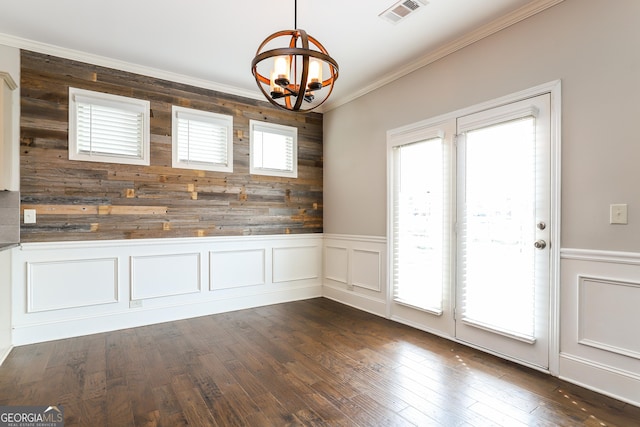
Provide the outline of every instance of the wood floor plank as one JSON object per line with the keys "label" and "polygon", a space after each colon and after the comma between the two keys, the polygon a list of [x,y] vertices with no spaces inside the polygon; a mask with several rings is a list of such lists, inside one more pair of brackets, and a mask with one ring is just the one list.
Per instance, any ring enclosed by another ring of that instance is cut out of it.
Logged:
{"label": "wood floor plank", "polygon": [[482,426],[561,426],[628,427],[640,425],[639,408],[468,347],[322,298],[318,298],[239,311],[14,348],[0,369],[0,405],[36,405],[63,404],[67,426],[331,426],[358,427],[399,426],[477,427]]}

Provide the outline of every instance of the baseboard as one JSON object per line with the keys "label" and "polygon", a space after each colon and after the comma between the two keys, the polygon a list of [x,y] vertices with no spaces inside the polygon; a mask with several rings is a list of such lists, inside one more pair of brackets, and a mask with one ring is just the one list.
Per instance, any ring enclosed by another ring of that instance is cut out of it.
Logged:
{"label": "baseboard", "polygon": [[13,344],[16,346],[106,332],[197,317],[299,300],[322,297],[322,289],[321,284],[309,286],[304,286],[273,292],[254,294],[246,294],[231,298],[205,301],[194,303],[157,308],[142,308],[119,313],[112,313],[86,318],[65,319],[46,323],[22,325],[14,328],[13,335]]}
{"label": "baseboard", "polygon": [[640,376],[630,372],[625,371],[567,354],[560,354],[560,378],[577,385],[630,404],[636,406],[640,407]]}
{"label": "baseboard", "polygon": [[332,300],[381,317],[386,317],[386,302],[382,300],[377,299],[345,289],[341,289],[326,283],[323,285],[323,297],[327,298]]}
{"label": "baseboard", "polygon": [[13,348],[13,346],[10,346],[6,348],[0,350],[0,366],[2,365],[10,353]]}

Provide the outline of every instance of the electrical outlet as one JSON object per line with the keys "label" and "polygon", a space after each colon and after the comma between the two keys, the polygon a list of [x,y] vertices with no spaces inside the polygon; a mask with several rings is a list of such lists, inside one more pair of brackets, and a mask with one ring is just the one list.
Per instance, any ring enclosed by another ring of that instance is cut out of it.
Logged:
{"label": "electrical outlet", "polygon": [[32,224],[36,223],[36,210],[34,209],[24,209],[23,213],[24,221],[25,224]]}
{"label": "electrical outlet", "polygon": [[610,224],[628,224],[627,204],[610,204]]}
{"label": "electrical outlet", "polygon": [[141,308],[143,305],[143,301],[141,300],[131,300],[130,303],[130,308]]}

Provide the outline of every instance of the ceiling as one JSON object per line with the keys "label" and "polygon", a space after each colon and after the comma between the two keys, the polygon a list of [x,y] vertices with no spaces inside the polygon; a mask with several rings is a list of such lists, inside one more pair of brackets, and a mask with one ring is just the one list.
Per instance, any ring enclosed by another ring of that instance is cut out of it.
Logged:
{"label": "ceiling", "polygon": [[[294,0],[251,0],[247,1],[193,0],[4,0],[0,17],[0,44],[9,45],[188,83],[249,97],[262,99],[250,70],[250,64],[258,46],[269,34],[294,27]],[[325,110],[342,104],[477,40],[555,4],[562,0],[432,0],[395,25],[378,16],[398,0],[297,0],[297,26],[320,41],[339,65],[340,73],[330,100],[325,105]]]}

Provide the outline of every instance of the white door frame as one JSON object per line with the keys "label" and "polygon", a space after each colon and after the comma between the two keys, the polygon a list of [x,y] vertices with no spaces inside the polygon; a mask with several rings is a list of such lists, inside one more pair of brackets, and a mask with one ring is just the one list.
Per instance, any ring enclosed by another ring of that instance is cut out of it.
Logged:
{"label": "white door frame", "polygon": [[[550,256],[550,274],[549,365],[548,372],[556,377],[559,373],[560,337],[559,319],[560,271],[561,201],[561,80],[556,80],[449,113],[387,131],[387,280],[386,317],[395,320],[403,321],[392,317],[393,294],[392,283],[393,260],[392,256],[393,238],[393,230],[390,218],[393,218],[392,191],[392,153],[393,141],[400,139],[409,138],[422,130],[450,120],[454,120],[458,117],[471,114],[547,93],[550,93],[551,111],[550,154],[551,158],[551,215]],[[430,330],[429,331],[456,341],[455,337],[446,333]],[[413,327],[421,328],[419,324],[411,323]],[[536,369],[541,369],[532,365]]]}

